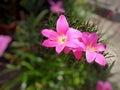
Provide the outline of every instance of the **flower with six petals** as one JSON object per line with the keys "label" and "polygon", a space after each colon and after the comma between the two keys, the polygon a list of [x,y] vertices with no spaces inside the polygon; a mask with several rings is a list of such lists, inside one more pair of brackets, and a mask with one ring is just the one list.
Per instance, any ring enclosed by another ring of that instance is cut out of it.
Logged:
{"label": "flower with six petals", "polygon": [[65,13],[65,11],[62,7],[62,1],[60,0],[55,3],[53,0],[48,0],[48,3],[51,5],[50,10],[55,13],[60,14],[61,13]]}
{"label": "flower with six petals", "polygon": [[104,84],[104,82],[100,80],[101,81],[98,81],[96,86],[96,90],[112,90],[112,86],[111,86],[110,82],[106,81]]}
{"label": "flower with six petals", "polygon": [[106,64],[106,60],[104,56],[99,52],[104,51],[106,50],[104,49],[106,49],[104,44],[97,43],[98,39],[98,37],[97,33],[93,33],[91,34],[87,32],[85,32],[81,35],[83,35],[82,38],[83,41],[86,47],[84,51],[86,52],[86,58],[88,63],[92,63],[90,62],[94,61],[103,66],[107,65]]}
{"label": "flower with six petals", "polygon": [[43,35],[48,38],[48,39],[43,42],[42,45],[48,47],[56,47],[56,51],[57,53],[61,53],[61,52],[66,46],[69,47],[75,47],[77,42],[78,42],[77,38],[81,37],[81,32],[79,32],[79,31],[69,27],[68,23],[65,16],[63,15],[61,15],[57,21],[56,29],[57,31],[56,33],[54,30],[48,29],[43,29],[42,32]]}

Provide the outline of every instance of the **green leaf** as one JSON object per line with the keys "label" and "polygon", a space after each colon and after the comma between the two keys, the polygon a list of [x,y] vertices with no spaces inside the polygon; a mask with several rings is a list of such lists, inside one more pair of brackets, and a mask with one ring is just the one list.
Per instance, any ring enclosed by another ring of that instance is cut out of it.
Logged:
{"label": "green leaf", "polygon": [[21,65],[26,67],[26,68],[30,70],[34,70],[34,67],[29,63],[25,61],[23,61],[22,60]]}
{"label": "green leaf", "polygon": [[26,90],[27,86],[27,83],[28,77],[27,73],[24,73],[23,76],[23,78],[21,86],[21,90]]}
{"label": "green leaf", "polygon": [[15,65],[10,64],[6,64],[6,67],[10,70],[18,70],[20,68]]}
{"label": "green leaf", "polygon": [[114,65],[115,63],[115,61],[113,61],[111,65],[108,67],[107,71],[110,71]]}
{"label": "green leaf", "polygon": [[48,12],[48,10],[43,10],[37,17],[35,20],[33,24],[33,28],[37,26],[40,21]]}

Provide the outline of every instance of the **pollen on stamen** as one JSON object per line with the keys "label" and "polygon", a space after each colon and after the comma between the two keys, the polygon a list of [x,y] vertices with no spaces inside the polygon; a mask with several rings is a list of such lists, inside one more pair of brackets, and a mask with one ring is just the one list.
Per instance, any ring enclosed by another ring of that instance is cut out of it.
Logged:
{"label": "pollen on stamen", "polygon": [[58,39],[58,42],[62,43],[62,44],[66,42],[67,40],[66,36],[62,36],[64,35],[60,36]]}
{"label": "pollen on stamen", "polygon": [[87,49],[92,52],[95,52],[96,50],[96,49],[90,46],[87,46]]}

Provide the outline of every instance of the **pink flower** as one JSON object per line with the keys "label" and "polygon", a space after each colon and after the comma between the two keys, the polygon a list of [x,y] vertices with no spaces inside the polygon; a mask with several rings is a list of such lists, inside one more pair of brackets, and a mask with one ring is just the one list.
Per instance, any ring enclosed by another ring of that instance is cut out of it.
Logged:
{"label": "pink flower", "polygon": [[105,83],[100,80],[101,81],[98,81],[96,86],[96,90],[112,90],[112,86],[111,86],[110,82],[106,81],[108,82],[105,82]]}
{"label": "pink flower", "polygon": [[112,18],[114,14],[111,10],[107,15],[108,18]]}
{"label": "pink flower", "polygon": [[57,31],[56,33],[54,30],[48,29],[43,29],[42,32],[43,35],[48,38],[48,39],[43,42],[42,45],[48,47],[56,47],[56,52],[59,53],[67,46],[68,47],[76,47],[77,42],[78,44],[78,39],[75,39],[81,37],[81,35],[82,35],[80,31],[74,29],[69,27],[68,23],[64,15],[61,15],[57,21],[56,29]]}
{"label": "pink flower", "polygon": [[[82,36],[78,37],[80,38],[77,38],[76,42],[74,46],[75,47],[67,47],[64,49],[64,53],[67,54],[71,51],[72,51],[74,55],[77,60],[80,60],[82,56],[82,51],[84,51],[85,47],[86,47],[82,40]],[[72,35],[71,34],[71,36],[72,36]],[[78,41],[77,42],[77,40],[78,40]]]}
{"label": "pink flower", "polygon": [[0,56],[2,56],[4,52],[11,40],[11,37],[10,36],[6,36],[0,35]]}
{"label": "pink flower", "polygon": [[105,45],[98,43],[100,44],[97,43],[98,39],[98,35],[95,33],[89,34],[91,33],[85,32],[81,35],[83,35],[82,38],[83,41],[86,47],[84,51],[86,52],[86,58],[88,63],[92,63],[90,62],[94,61],[103,66],[105,66],[106,62],[106,60],[104,56],[99,52],[104,51],[105,51],[106,47],[105,49]]}
{"label": "pink flower", "polygon": [[[67,47],[64,49],[64,53],[67,54],[72,50],[73,53],[76,59],[78,60],[82,57],[82,53],[83,49],[82,47],[84,47],[84,45],[81,41],[81,45],[77,45],[77,48],[76,46],[73,48]],[[76,48],[75,49],[75,47],[76,47]]]}
{"label": "pink flower", "polygon": [[65,11],[62,7],[62,1],[57,1],[56,3],[52,0],[48,0],[48,3],[51,5],[50,10],[55,13],[60,14],[61,13],[65,13]]}

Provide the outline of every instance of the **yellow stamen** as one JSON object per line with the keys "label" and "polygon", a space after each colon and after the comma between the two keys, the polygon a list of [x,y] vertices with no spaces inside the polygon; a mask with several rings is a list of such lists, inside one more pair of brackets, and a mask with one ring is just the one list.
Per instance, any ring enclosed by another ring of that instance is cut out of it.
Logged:
{"label": "yellow stamen", "polygon": [[62,35],[59,37],[58,37],[57,41],[63,44],[63,42],[64,44],[67,40],[66,36]]}
{"label": "yellow stamen", "polygon": [[87,46],[87,50],[92,51],[90,52],[95,52],[96,50],[96,48],[89,46]]}

